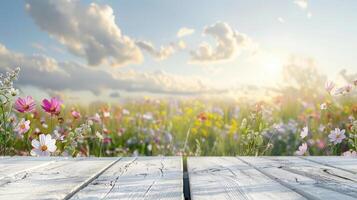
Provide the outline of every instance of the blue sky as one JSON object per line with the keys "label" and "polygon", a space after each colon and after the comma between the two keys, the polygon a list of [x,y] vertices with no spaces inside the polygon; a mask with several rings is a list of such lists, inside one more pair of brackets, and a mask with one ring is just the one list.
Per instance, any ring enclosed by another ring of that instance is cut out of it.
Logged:
{"label": "blue sky", "polygon": [[[357,42],[355,38],[357,34],[356,14],[357,2],[352,0],[345,1],[331,0],[253,0],[249,1],[237,0],[209,1],[205,0],[187,1],[159,0],[127,1],[43,1],[29,0],[27,1],[3,1],[0,10],[0,44],[6,48],[2,56],[0,50],[0,69],[7,69],[8,65],[23,65],[24,71],[21,76],[27,76],[19,84],[25,91],[40,95],[51,94],[81,95],[85,94],[91,98],[118,93],[123,94],[182,95],[208,93],[231,89],[244,85],[272,86],[281,83],[281,70],[292,56],[302,59],[310,58],[314,60],[319,70],[334,79],[342,68],[354,74],[357,62],[355,58]],[[61,87],[55,87],[47,83],[45,77],[60,73],[68,75],[57,79],[72,83]],[[81,81],[93,81],[98,88],[89,88],[76,82],[76,78],[69,71],[89,75]],[[177,37],[177,32],[184,27],[191,29],[193,33],[183,37]],[[38,82],[31,70],[38,70],[44,80]],[[47,65],[46,59],[50,59],[55,63],[44,70],[38,65]],[[103,82],[93,74],[97,72],[103,73]],[[110,22],[111,17],[115,17],[114,25]],[[15,55],[21,55],[21,59],[14,59]],[[209,44],[202,49],[198,48],[203,44]],[[217,48],[220,41],[223,45]],[[82,29],[77,31],[76,26]]]}

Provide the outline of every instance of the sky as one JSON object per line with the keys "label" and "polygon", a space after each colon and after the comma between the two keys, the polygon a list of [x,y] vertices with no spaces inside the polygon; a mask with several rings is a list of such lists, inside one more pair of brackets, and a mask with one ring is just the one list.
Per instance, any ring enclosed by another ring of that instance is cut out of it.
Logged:
{"label": "sky", "polygon": [[291,59],[313,60],[319,71],[333,80],[343,68],[352,73],[356,73],[357,20],[357,1],[351,0],[342,1],[336,0],[223,0],[219,1],[209,0],[144,0],[140,1],[124,0],[119,1],[87,0],[80,1],[72,0],[27,0],[23,1],[2,1],[0,8],[0,72],[19,66],[22,70],[17,84],[24,95],[32,95],[38,98],[57,95],[70,100],[88,101],[101,99],[112,100],[127,96],[189,96],[235,94],[235,91],[245,86],[270,87],[282,84],[281,70],[293,60]]}

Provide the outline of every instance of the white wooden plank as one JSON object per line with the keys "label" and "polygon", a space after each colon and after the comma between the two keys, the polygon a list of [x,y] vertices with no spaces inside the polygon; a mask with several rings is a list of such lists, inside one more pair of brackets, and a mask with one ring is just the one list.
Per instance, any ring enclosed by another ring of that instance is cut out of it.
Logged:
{"label": "white wooden plank", "polygon": [[123,200],[136,199],[157,199],[168,200],[183,199],[183,179],[182,162],[181,157],[139,157],[137,158],[125,158],[119,161],[86,187],[74,195],[71,199],[119,199]]}
{"label": "white wooden plank", "polygon": [[3,182],[0,179],[0,195],[1,199],[62,199],[92,178],[94,176],[104,168],[116,161],[119,158],[103,158],[99,159],[84,158],[80,159],[71,159],[58,161],[39,168],[14,175],[10,181]]}
{"label": "white wooden plank", "polygon": [[[310,199],[356,199],[357,191],[350,180],[345,180],[339,177],[335,177],[332,175],[324,172],[324,166],[301,159],[297,157],[240,157],[238,158],[248,163],[268,176],[274,178],[282,184],[292,189],[302,195]],[[335,171],[336,169],[327,168],[327,172],[336,173],[341,175],[347,172],[341,171]]]}
{"label": "white wooden plank", "polygon": [[219,200],[230,199],[255,199],[259,200],[272,199],[306,199],[288,188],[287,188],[248,165],[234,157],[188,157],[188,168],[190,184],[191,196],[192,200],[204,200],[215,199]]}
{"label": "white wooden plank", "polygon": [[37,168],[42,167],[57,161],[62,160],[67,158],[63,157],[26,157],[16,156],[14,157],[1,157],[0,160],[0,179],[2,179],[13,176],[18,173],[24,172],[25,171],[29,171]]}
{"label": "white wooden plank", "polygon": [[308,160],[314,162],[322,164],[328,166],[340,169],[355,174],[357,174],[357,158],[352,157],[336,156],[310,156],[308,157],[300,157],[300,158]]}

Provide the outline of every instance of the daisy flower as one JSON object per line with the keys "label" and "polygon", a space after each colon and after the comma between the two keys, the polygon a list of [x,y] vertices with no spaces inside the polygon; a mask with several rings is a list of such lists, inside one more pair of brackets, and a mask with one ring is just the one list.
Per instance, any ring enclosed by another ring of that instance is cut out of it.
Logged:
{"label": "daisy flower", "polygon": [[19,123],[15,129],[15,131],[19,133],[19,134],[23,134],[27,132],[30,128],[30,121],[28,120],[22,119]]}
{"label": "daisy flower", "polygon": [[33,139],[31,143],[33,147],[33,148],[31,151],[31,155],[34,156],[50,156],[50,154],[56,151],[56,144],[55,146],[56,140],[54,139],[52,139],[50,134],[44,135],[45,134],[41,134],[40,136],[39,134],[39,140],[35,139]]}
{"label": "daisy flower", "polygon": [[300,146],[299,146],[298,150],[294,153],[296,153],[296,155],[300,156],[304,155],[307,151],[307,143],[304,143]]}
{"label": "daisy flower", "polygon": [[322,103],[320,106],[321,111],[322,110],[326,110],[327,108],[327,104],[326,103]]}
{"label": "daisy flower", "polygon": [[332,141],[335,145],[341,143],[343,139],[347,138],[346,137],[345,135],[345,131],[344,129],[342,130],[338,129],[340,128],[335,128],[335,130],[332,130],[328,136],[331,143]]}

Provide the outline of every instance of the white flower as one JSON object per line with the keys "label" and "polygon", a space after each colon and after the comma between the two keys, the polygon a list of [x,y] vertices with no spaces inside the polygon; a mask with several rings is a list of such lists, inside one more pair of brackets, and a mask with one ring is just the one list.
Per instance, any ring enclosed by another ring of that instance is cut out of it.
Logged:
{"label": "white flower", "polygon": [[357,152],[355,151],[350,150],[345,152],[341,155],[348,157],[357,157]]}
{"label": "white flower", "polygon": [[13,96],[17,96],[19,94],[19,90],[14,88],[11,88],[9,91],[9,93]]}
{"label": "white flower", "polygon": [[305,154],[307,150],[307,143],[303,143],[301,146],[300,145],[298,149],[295,153],[297,154],[295,155],[301,156]]}
{"label": "white flower", "polygon": [[357,157],[357,152],[352,150],[350,150],[345,152],[342,154],[342,155],[346,157]]}
{"label": "white flower", "polygon": [[345,133],[344,135],[345,131],[344,129],[342,130],[338,129],[340,128],[335,128],[335,130],[332,130],[328,136],[331,143],[332,141],[335,145],[342,142],[342,140],[346,138]]}
{"label": "white flower", "polygon": [[104,111],[103,114],[104,119],[105,118],[109,118],[110,116],[110,112]]}
{"label": "white flower", "polygon": [[322,103],[320,106],[321,111],[322,110],[326,110],[327,108],[327,104],[326,103]]}
{"label": "white flower", "polygon": [[126,109],[123,109],[122,112],[123,115],[129,115],[130,113],[130,111]]}
{"label": "white flower", "polygon": [[41,134],[40,136],[39,134],[39,142],[37,139],[33,139],[31,143],[34,148],[34,149],[31,150],[31,155],[34,156],[50,156],[50,153],[52,153],[56,151],[56,144],[55,146],[56,140],[54,139],[52,139],[50,134],[44,135],[45,134]]}
{"label": "white flower", "polygon": [[148,113],[150,112],[143,114],[142,117],[144,120],[148,120],[148,121],[153,119],[153,117],[152,113]]}
{"label": "white flower", "polygon": [[302,139],[305,138],[308,134],[308,128],[306,125],[302,130],[300,134],[300,135]]}

